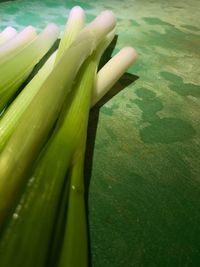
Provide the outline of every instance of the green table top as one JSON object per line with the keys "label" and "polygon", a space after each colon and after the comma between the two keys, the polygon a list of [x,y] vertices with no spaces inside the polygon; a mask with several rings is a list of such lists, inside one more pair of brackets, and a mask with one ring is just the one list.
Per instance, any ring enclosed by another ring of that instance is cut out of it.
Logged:
{"label": "green table top", "polygon": [[166,267],[196,267],[200,266],[200,118],[200,4],[198,0],[178,0],[174,1],[154,0],[136,0],[68,1],[55,1],[51,0],[39,1],[20,0],[0,4],[0,30],[10,25],[20,29],[30,24],[41,30],[49,22],[55,22],[63,29],[69,9],[75,5],[79,5],[86,9],[88,22],[103,9],[112,9],[118,18],[117,30],[118,38],[114,53],[124,46],[129,45],[135,47],[139,55],[138,63],[129,69],[130,75],[126,75],[118,82],[113,91],[118,93],[103,105],[99,105],[91,111],[86,170],[87,177],[90,181],[89,194],[89,215],[92,267]]}

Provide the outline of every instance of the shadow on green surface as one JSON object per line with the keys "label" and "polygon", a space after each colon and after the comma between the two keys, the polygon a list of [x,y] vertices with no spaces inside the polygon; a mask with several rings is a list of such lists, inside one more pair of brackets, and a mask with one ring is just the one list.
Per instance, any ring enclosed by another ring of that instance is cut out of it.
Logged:
{"label": "shadow on green surface", "polygon": [[[95,258],[101,263],[101,257],[106,258],[106,264],[97,266],[157,267],[195,267],[199,266],[199,235],[200,231],[199,222],[200,217],[199,212],[199,188],[198,183],[193,179],[192,170],[189,162],[182,157],[177,148],[176,152],[171,151],[170,156],[163,155],[160,159],[159,165],[155,165],[156,157],[159,153],[155,153],[155,158],[147,164],[148,156],[134,167],[127,169],[127,165],[123,163],[114,173],[115,182],[105,178],[113,188],[104,194],[100,191],[106,190],[105,185],[100,173],[96,178],[102,182],[97,183],[99,187],[90,201],[94,202],[97,209],[92,211],[93,223],[102,224],[101,232],[95,233],[95,229],[93,229],[93,237],[99,246],[96,250]],[[114,252],[116,253],[115,258],[111,258]],[[142,171],[147,168],[149,172]],[[101,255],[97,254],[99,250]],[[139,170],[139,173],[134,171]]]}
{"label": "shadow on green surface", "polygon": [[[155,48],[156,50],[156,47],[161,47],[168,50],[173,49],[173,51],[189,52],[193,54],[199,55],[199,34],[197,31],[191,32],[185,32],[171,24],[161,20],[157,18],[143,18],[146,23],[151,26],[151,30],[147,31],[149,32],[145,34],[146,41],[149,45],[150,46]],[[160,26],[165,30],[162,33],[157,30],[156,26]]]}
{"label": "shadow on green surface", "polygon": [[101,58],[99,63],[98,70],[100,69],[111,59],[112,55],[113,52],[117,43],[118,37],[118,35],[115,35],[112,41],[105,51],[104,52]]}
{"label": "shadow on green surface", "polygon": [[[84,176],[85,178],[85,185],[86,207],[86,211],[88,217],[89,209],[88,205],[89,191],[89,187],[92,174],[93,157],[94,153],[95,142],[99,118],[100,108],[113,97],[132,83],[140,77],[137,76],[129,73],[125,73],[120,79],[116,85],[100,100],[90,112],[89,120],[88,125],[87,142],[85,158]],[[89,221],[87,216],[88,227],[89,249],[89,266],[92,266],[91,255],[91,244],[90,240]]]}
{"label": "shadow on green surface", "polygon": [[[89,209],[88,205],[89,191],[90,180],[92,175],[93,156],[94,152],[95,142],[99,117],[100,108],[114,96],[124,89],[129,85],[139,78],[139,77],[129,73],[125,73],[120,79],[118,83],[100,100],[90,112],[89,120],[88,125],[87,142],[85,158],[84,176],[85,178],[85,189],[86,211],[87,217],[88,233],[88,237],[89,243],[88,241],[89,253],[89,266],[92,266],[91,247],[90,237],[89,224],[89,220],[88,215]],[[100,61],[98,69],[102,68],[111,58],[117,42],[118,37],[116,34],[113,40],[109,46],[105,51]]]}
{"label": "shadow on green surface", "polygon": [[[91,111],[90,114],[88,124],[87,143],[85,157],[85,165],[84,169],[85,185],[86,207],[87,220],[88,224],[89,242],[89,266],[92,266],[91,257],[90,235],[89,228],[88,214],[89,210],[88,204],[89,192],[89,187],[92,174],[93,157],[94,153],[95,142],[99,117],[100,108],[114,96],[118,93],[136,80],[138,79],[138,77],[129,73],[125,73],[121,78],[120,81],[123,83],[124,80],[124,86],[120,87],[114,86],[112,90],[100,101],[97,104]],[[128,80],[127,82],[127,78],[128,76]]]}
{"label": "shadow on green surface", "polygon": [[[129,85],[139,78],[138,76],[129,73],[125,73],[119,80],[117,84],[113,86],[113,87],[94,107],[90,112],[88,124],[87,141],[87,143],[85,157],[84,175],[85,181],[85,195],[86,207],[87,221],[88,229],[88,233],[89,261],[89,266],[92,266],[91,247],[90,237],[89,224],[89,219],[88,215],[89,211],[88,203],[89,195],[89,189],[90,181],[92,174],[93,156],[94,152],[95,142],[99,117],[100,108],[114,96]],[[114,38],[108,47],[105,51],[100,61],[98,69],[102,68],[111,58],[117,42],[118,36],[116,34]]]}

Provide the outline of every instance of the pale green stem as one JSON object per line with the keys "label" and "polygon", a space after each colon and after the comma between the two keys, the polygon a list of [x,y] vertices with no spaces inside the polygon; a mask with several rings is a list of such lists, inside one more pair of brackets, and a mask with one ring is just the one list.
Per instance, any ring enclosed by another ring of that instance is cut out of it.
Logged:
{"label": "pale green stem", "polygon": [[12,103],[6,110],[3,115],[0,121],[0,151],[3,151],[2,150],[5,145],[5,144],[11,135],[19,121],[20,118],[23,113],[29,105],[34,97],[37,93],[41,86],[48,76],[52,70],[56,55],[56,52],[54,52],[47,61],[44,65],[34,77],[20,93]]}
{"label": "pale green stem", "polygon": [[10,41],[5,43],[0,46],[0,64],[4,63],[6,61],[10,58],[14,56],[20,51],[34,39],[37,35],[35,28],[31,26],[27,26],[29,27],[24,28],[21,32],[14,36]]}
{"label": "pale green stem", "polygon": [[53,24],[51,24],[46,27],[44,31],[37,36],[34,40],[27,45],[14,56],[10,58],[3,64],[0,65],[0,71],[3,76],[1,77],[0,92],[0,109],[4,107],[10,99],[15,93],[18,87],[24,80],[33,68],[38,62],[47,52],[56,40],[59,33],[58,28]]}
{"label": "pale green stem", "polygon": [[[10,107],[6,111],[3,115],[0,121],[0,151],[1,151],[17,124],[20,117],[35,95],[39,89],[40,86],[52,70],[55,59],[55,52],[49,59],[42,68],[39,72],[29,83],[14,101]],[[93,93],[92,97],[91,106],[92,107],[110,90],[113,85],[123,74],[132,64],[134,64],[137,58],[137,55],[134,49],[128,47],[120,50],[120,52],[116,55],[109,61],[105,65],[97,74],[97,77],[95,85],[93,89]]]}
{"label": "pale green stem", "polygon": [[[3,246],[5,253],[0,258],[0,267],[12,266],[13,260],[15,263],[15,267],[19,267],[23,264],[30,267],[35,266],[39,267],[43,265],[50,240],[52,228],[54,223],[56,212],[58,210],[59,198],[64,183],[66,171],[68,168],[72,155],[77,145],[82,143],[85,138],[85,130],[87,127],[87,121],[89,110],[91,91],[93,85],[94,77],[97,67],[97,56],[95,53],[95,57],[91,56],[84,64],[79,73],[78,79],[73,90],[69,96],[66,104],[66,108],[64,109],[53,134],[39,158],[35,169],[31,177],[32,185],[27,186],[22,198],[15,212],[17,215],[18,219],[13,218],[5,230],[0,243],[0,252]],[[32,240],[26,250],[25,249],[27,240]],[[33,225],[37,234],[33,235],[32,230]],[[76,148],[76,157],[79,157],[79,153]],[[37,201],[39,196],[41,201]],[[83,150],[80,146],[80,152]],[[15,237],[14,233],[18,233]]]}
{"label": "pale green stem", "polygon": [[88,267],[88,249],[87,226],[85,206],[84,185],[84,179],[83,175],[84,171],[84,149],[71,167],[70,183],[68,201],[67,217],[65,230],[64,235],[64,239],[59,260],[58,267]]}
{"label": "pale green stem", "polygon": [[[85,76],[82,77],[81,83],[84,85],[85,89],[84,88],[76,93],[75,99],[73,101],[74,109],[66,114],[71,118],[73,113],[74,119],[81,113],[82,115],[82,121],[76,123],[76,128],[79,124],[79,131],[77,127],[77,130],[79,134],[79,138],[76,138],[76,145],[73,154],[69,187],[68,207],[67,211],[65,232],[64,235],[64,239],[57,267],[85,267],[88,265],[87,236],[87,229],[85,209],[84,192],[84,182],[83,177],[84,159],[86,140],[88,120],[90,105],[91,94],[92,90],[88,91],[88,95],[83,91],[89,90],[87,86],[84,81],[84,78],[90,70],[85,69]],[[96,54],[93,56],[96,62],[96,71],[97,69],[98,63],[102,54],[105,49],[113,39],[115,33],[112,31],[102,43],[100,47],[97,50]],[[92,61],[88,64],[91,65]],[[80,132],[80,126],[82,130]]]}
{"label": "pale green stem", "polygon": [[0,46],[9,41],[14,37],[17,35],[17,30],[16,32],[15,28],[9,26],[5,28],[0,34]]}
{"label": "pale green stem", "polygon": [[[33,163],[41,149],[51,129],[57,118],[67,94],[70,90],[75,77],[81,65],[84,61],[92,52],[101,39],[103,39],[107,33],[113,29],[115,25],[115,20],[112,14],[113,13],[105,12],[98,17],[93,24],[94,30],[91,26],[89,31],[83,29],[84,35],[83,39],[83,33],[80,34],[69,48],[63,55],[56,65],[51,73],[44,82],[40,89],[22,116],[20,122],[17,126],[15,131],[11,136],[0,156],[0,225],[2,225],[8,217],[16,202],[27,179],[28,174]],[[101,22],[103,18],[101,17],[105,17],[107,23],[102,25]],[[68,61],[71,58],[70,66]]]}
{"label": "pale green stem", "polygon": [[93,92],[91,103],[91,107],[95,105],[112,87],[117,81],[137,59],[137,54],[135,50],[131,47],[127,47],[123,48],[113,57],[102,67],[98,73],[95,86]]}
{"label": "pale green stem", "polygon": [[63,35],[60,42],[57,55],[55,60],[55,64],[57,63],[59,59],[62,55],[65,50],[68,49],[68,48],[77,36],[80,31],[84,26],[84,22],[85,18],[84,10],[80,7],[78,6],[76,6],[71,9],[67,23],[65,27]]}
{"label": "pale green stem", "polygon": [[[84,11],[79,7],[74,7],[70,12],[69,16],[64,33],[61,39],[58,50],[52,55],[50,57],[45,64],[38,73],[28,84],[21,92],[12,103],[3,115],[0,121],[0,151],[2,150],[5,144],[12,133],[17,124],[19,119],[34,97],[40,88],[45,79],[46,79],[52,70],[54,65],[62,55],[63,53],[70,45],[77,36],[84,24]],[[59,56],[55,56],[59,54]]]}

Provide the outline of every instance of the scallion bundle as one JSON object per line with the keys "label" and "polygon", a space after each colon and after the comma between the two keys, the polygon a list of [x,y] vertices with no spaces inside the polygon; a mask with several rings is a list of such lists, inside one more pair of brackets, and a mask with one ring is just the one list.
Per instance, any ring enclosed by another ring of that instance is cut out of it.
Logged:
{"label": "scallion bundle", "polygon": [[[0,89],[0,107],[5,109],[0,119],[0,267],[30,267],[34,266],[41,267],[47,266],[68,267],[84,267],[88,266],[87,253],[87,233],[84,194],[84,182],[83,178],[84,160],[89,111],[112,86],[135,60],[136,56],[135,50],[129,47],[124,48],[105,65],[101,70],[97,72],[99,61],[104,51],[114,37],[116,22],[112,11],[104,11],[93,21],[88,25],[84,26],[84,11],[79,7],[74,7],[71,11],[57,51],[53,53],[37,73],[17,95],[17,90],[39,60],[52,46],[59,34],[58,28],[51,23],[42,33],[38,34],[30,26],[20,33],[14,32],[6,37],[5,31],[0,34]],[[23,61],[19,68],[15,68],[20,61]]]}

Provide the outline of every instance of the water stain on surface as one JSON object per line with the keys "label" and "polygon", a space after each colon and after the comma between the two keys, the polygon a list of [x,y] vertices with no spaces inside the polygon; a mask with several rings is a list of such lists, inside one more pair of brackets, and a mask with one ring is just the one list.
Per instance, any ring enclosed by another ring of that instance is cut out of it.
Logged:
{"label": "water stain on surface", "polygon": [[173,25],[158,18],[154,17],[143,17],[143,20],[150,25],[159,25],[163,26],[161,25],[167,26],[171,26],[169,27],[173,26]]}
{"label": "water stain on surface", "polygon": [[165,33],[161,33],[157,31],[153,27],[151,31],[150,29],[145,35],[146,41],[150,46],[158,46],[169,50],[170,49],[174,49],[182,51],[188,51],[194,54],[195,52],[198,56],[199,54],[199,50],[200,36],[199,34],[195,32],[191,33],[182,31],[174,26],[168,23],[163,22],[163,24],[155,23],[153,25],[151,21],[151,26],[156,25],[154,26],[159,25],[164,27]]}
{"label": "water stain on surface", "polygon": [[200,85],[196,85],[191,83],[184,83],[182,78],[179,76],[175,74],[168,72],[160,72],[161,76],[166,80],[170,82],[169,87],[171,90],[182,96],[191,96],[199,98],[200,96]]}
{"label": "water stain on surface", "polygon": [[136,90],[136,95],[140,98],[144,100],[150,100],[156,97],[156,93],[148,89],[144,88],[140,88]]}
{"label": "water stain on surface", "polygon": [[136,26],[140,26],[140,24],[134,20],[132,18],[131,23],[131,25]]}
{"label": "water stain on surface", "polygon": [[180,26],[186,29],[199,32],[200,30],[200,28],[195,27],[197,26],[187,25],[182,25]]}
{"label": "water stain on surface", "polygon": [[175,142],[182,142],[192,138],[195,134],[196,133],[192,126],[187,122],[180,119],[174,118],[164,118],[156,121],[151,125],[142,129],[140,133],[142,140],[146,143],[163,143],[167,144]]}
{"label": "water stain on surface", "polygon": [[192,138],[196,134],[195,130],[189,122],[176,118],[170,117],[160,118],[157,113],[163,109],[163,105],[159,97],[152,91],[148,89],[144,88],[139,88],[141,89],[136,90],[136,95],[140,98],[133,101],[142,111],[142,122],[147,122],[151,124],[139,130],[140,136],[143,142],[150,144],[159,143],[168,144],[176,142],[182,142]]}
{"label": "water stain on surface", "polygon": [[145,122],[152,122],[159,119],[159,117],[156,113],[161,110],[163,109],[163,105],[161,101],[157,98],[155,93],[145,88],[140,88],[140,89],[136,91],[137,96],[141,98],[133,101],[143,112],[142,115],[142,120]]}
{"label": "water stain on surface", "polygon": [[119,105],[117,104],[113,104],[111,107],[103,106],[101,110],[103,113],[110,116],[113,115],[114,112],[117,108],[118,110]]}
{"label": "water stain on surface", "polygon": [[175,8],[179,9],[183,9],[183,7],[181,6],[172,6]]}

